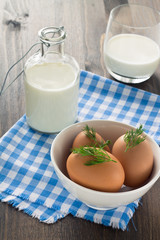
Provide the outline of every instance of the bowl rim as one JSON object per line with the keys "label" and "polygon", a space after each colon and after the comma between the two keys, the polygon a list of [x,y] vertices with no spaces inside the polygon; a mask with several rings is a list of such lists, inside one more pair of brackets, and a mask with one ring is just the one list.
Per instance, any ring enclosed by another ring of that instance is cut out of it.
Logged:
{"label": "bowl rim", "polygon": [[[62,174],[63,178],[71,184],[72,184],[84,191],[87,191],[88,193],[101,195],[102,196],[114,196],[115,194],[118,196],[129,195],[132,193],[143,191],[143,190],[148,189],[153,186],[153,184],[157,181],[160,176],[160,169],[159,169],[157,174],[154,176],[152,180],[140,187],[134,189],[134,188],[128,191],[116,192],[106,192],[94,190],[80,185],[73,181],[69,178],[61,171],[57,165],[54,160],[53,153],[54,146],[57,139],[58,138],[63,134],[70,129],[75,127],[75,126],[87,123],[98,122],[98,121],[103,122],[108,122],[116,124],[120,124],[121,126],[125,126],[131,128],[137,128],[132,125],[117,121],[113,120],[99,119],[92,119],[90,120],[86,120],[79,122],[73,124],[65,128],[59,133],[57,135],[54,139],[51,145],[50,154],[51,160],[55,170],[57,174],[57,171],[61,176]],[[159,152],[160,154],[160,149],[158,145],[154,139],[146,133],[144,133],[149,140],[155,145]],[[57,176],[58,178],[60,177],[58,176]],[[59,180],[61,181],[60,178]]]}

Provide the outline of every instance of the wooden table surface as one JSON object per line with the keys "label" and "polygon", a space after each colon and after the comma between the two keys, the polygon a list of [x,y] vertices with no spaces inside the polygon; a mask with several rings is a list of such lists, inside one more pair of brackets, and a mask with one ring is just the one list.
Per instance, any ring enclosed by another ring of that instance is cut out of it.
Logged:
{"label": "wooden table surface", "polygon": [[[109,78],[113,79],[107,72],[104,66],[102,54],[102,49],[103,41],[110,10],[117,5],[128,1],[122,0],[36,0],[0,0],[0,86],[8,69],[8,68],[23,55],[38,38],[37,35],[38,30],[44,27],[53,25],[56,26],[64,25],[68,35],[66,45],[66,52],[75,57],[81,68]],[[95,239],[99,240],[108,239],[135,239],[151,239],[156,240],[160,239],[160,179],[147,194],[142,199],[142,203],[136,211],[133,217],[133,221],[129,222],[129,231],[116,230],[81,219],[68,216],[51,225],[44,224],[22,212],[17,210],[5,203],[0,203],[0,240],[19,240],[54,239],[58,240],[62,239],[69,240],[83,239],[88,240]],[[0,97],[0,137],[25,113],[24,91],[23,82],[23,75]],[[148,81],[134,86],[160,95],[160,67]],[[160,11],[160,0],[137,0],[129,2],[133,3],[138,2],[145,5],[153,7]],[[26,57],[18,66],[14,68],[8,80],[8,84],[22,70]],[[30,55],[35,51],[33,50]]]}

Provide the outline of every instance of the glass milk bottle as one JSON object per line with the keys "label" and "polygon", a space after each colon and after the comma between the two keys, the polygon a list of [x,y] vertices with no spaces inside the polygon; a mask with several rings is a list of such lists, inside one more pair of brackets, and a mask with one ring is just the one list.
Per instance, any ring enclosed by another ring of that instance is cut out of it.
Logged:
{"label": "glass milk bottle", "polygon": [[66,38],[66,33],[63,27],[58,28],[56,27],[47,27],[39,31],[39,36],[41,43],[41,51],[35,54],[29,58],[25,65],[24,74],[25,72],[25,86],[26,108],[26,116],[27,122],[32,128],[41,132],[48,133],[53,133],[61,131],[62,129],[75,122],[77,118],[78,97],[79,81],[79,75],[80,71],[78,63],[76,62],[74,58],[64,53],[64,42]]}

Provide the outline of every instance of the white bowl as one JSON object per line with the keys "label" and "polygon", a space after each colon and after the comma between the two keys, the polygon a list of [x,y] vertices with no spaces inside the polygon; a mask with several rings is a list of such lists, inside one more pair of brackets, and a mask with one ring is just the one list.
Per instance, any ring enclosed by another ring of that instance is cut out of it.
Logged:
{"label": "white bowl", "polygon": [[114,208],[119,206],[128,204],[141,197],[149,190],[158,179],[160,175],[160,151],[159,147],[155,141],[151,137],[146,134],[146,137],[150,143],[153,152],[154,158],[154,163],[153,170],[150,177],[146,183],[141,187],[134,189],[129,188],[125,187],[119,192],[114,193],[97,191],[86,188],[76,183],[69,179],[66,169],[66,162],[67,158],[70,153],[71,146],[75,137],[83,128],[87,124],[95,129],[105,140],[109,139],[113,144],[118,137],[124,134],[128,130],[132,128],[135,129],[134,127],[129,125],[118,122],[105,120],[90,120],[71,125],[63,130],[57,135],[52,144],[51,151],[51,159],[55,170],[64,187],[72,194],[77,198],[87,205],[93,208],[98,209],[107,209]]}

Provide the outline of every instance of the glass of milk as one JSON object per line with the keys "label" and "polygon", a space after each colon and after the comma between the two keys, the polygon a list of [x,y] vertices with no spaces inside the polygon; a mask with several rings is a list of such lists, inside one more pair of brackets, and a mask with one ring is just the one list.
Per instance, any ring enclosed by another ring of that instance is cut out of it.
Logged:
{"label": "glass of milk", "polygon": [[55,133],[61,131],[62,129],[75,122],[77,118],[78,97],[79,81],[79,75],[80,71],[79,66],[75,59],[69,55],[64,54],[64,42],[66,38],[66,33],[63,27],[58,28],[56,27],[48,27],[39,31],[39,36],[41,43],[41,50],[29,58],[26,63],[24,71],[25,75],[25,81],[24,79],[25,87],[26,109],[26,116],[27,122],[32,128],[41,132],[48,133]]}
{"label": "glass of milk", "polygon": [[148,79],[153,75],[157,68],[159,64],[160,58],[160,13],[153,9],[146,6],[137,5],[131,4],[126,4],[115,7],[113,10],[111,10],[105,36],[103,53],[104,51],[104,62],[107,69],[110,74],[116,79],[122,82],[129,83],[139,83],[144,81]]}

